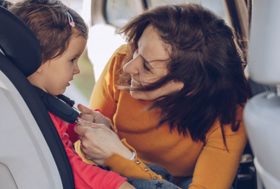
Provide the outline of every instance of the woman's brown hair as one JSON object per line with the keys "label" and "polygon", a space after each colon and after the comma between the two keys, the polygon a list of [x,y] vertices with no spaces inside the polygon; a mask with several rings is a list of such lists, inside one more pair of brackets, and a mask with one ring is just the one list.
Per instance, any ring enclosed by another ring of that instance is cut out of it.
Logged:
{"label": "woman's brown hair", "polygon": [[227,124],[231,125],[232,130],[237,130],[240,123],[236,120],[237,114],[237,107],[243,105],[251,94],[245,77],[243,72],[242,61],[234,42],[233,34],[230,28],[225,24],[224,20],[218,17],[210,11],[199,5],[193,4],[182,5],[163,6],[148,11],[135,18],[126,25],[121,31],[126,35],[132,51],[137,49],[137,43],[147,26],[152,25],[158,32],[162,40],[166,43],[171,45],[172,49],[170,56],[171,60],[168,65],[169,74],[158,81],[146,87],[138,90],[152,90],[160,87],[172,80],[184,82],[184,87],[179,91],[159,98],[154,102],[152,108],[161,108],[161,118],[159,122],[159,126],[164,123],[168,123],[171,130],[175,128],[181,133],[186,134],[188,131],[194,140],[200,140],[205,142],[206,134],[214,123],[218,120],[221,124],[224,140],[225,141],[224,131],[223,126]]}

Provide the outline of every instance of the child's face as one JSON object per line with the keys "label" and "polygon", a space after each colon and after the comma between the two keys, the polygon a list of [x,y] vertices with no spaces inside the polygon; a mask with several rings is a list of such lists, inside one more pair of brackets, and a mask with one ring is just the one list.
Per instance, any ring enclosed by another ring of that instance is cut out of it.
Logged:
{"label": "child's face", "polygon": [[42,64],[38,70],[28,78],[30,82],[39,87],[50,94],[55,95],[62,94],[70,84],[69,82],[72,80],[74,75],[79,73],[80,71],[77,63],[78,59],[81,55],[85,48],[86,43],[86,39],[82,36],[72,35],[68,46],[62,55],[50,60],[48,60]]}

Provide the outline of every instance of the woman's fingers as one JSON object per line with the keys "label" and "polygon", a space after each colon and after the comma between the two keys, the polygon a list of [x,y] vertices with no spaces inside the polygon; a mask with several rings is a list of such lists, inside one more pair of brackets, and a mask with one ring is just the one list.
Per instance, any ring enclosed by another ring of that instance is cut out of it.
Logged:
{"label": "woman's fingers", "polygon": [[93,114],[81,113],[80,114],[79,118],[82,119],[86,120],[90,122],[95,122],[95,116]]}
{"label": "woman's fingers", "polygon": [[88,133],[94,132],[89,129],[93,128],[91,129],[104,129],[108,132],[112,132],[107,126],[103,124],[93,123],[86,120],[85,120],[78,118],[78,121],[76,127],[75,126],[74,130],[80,137],[80,138],[85,136],[87,132]]}
{"label": "woman's fingers", "polygon": [[101,124],[91,124],[94,125],[90,127],[81,125],[75,127],[75,131],[80,135],[81,145],[81,149],[88,158],[92,160],[99,165],[102,165],[107,158],[113,154],[111,145],[116,143],[115,142],[111,140],[113,139],[112,135],[112,131],[103,125]]}
{"label": "woman's fingers", "polygon": [[84,136],[88,129],[87,126],[83,126],[78,124],[78,125],[74,127],[74,131],[80,136],[80,138]]}
{"label": "woman's fingers", "polygon": [[99,124],[93,123],[82,119],[78,121],[78,125],[74,129],[76,133],[80,136],[81,144],[81,148],[86,155],[90,157],[90,159],[94,160],[97,164],[102,165],[106,159],[115,153],[127,158],[131,157],[131,152],[127,147],[123,145],[121,141],[115,132],[110,129],[103,124]]}
{"label": "woman's fingers", "polygon": [[110,119],[109,119],[101,113],[97,111],[94,111],[87,107],[81,104],[78,104],[78,108],[80,112],[81,112],[79,117],[84,120],[90,121],[90,122],[103,124],[110,128],[112,127],[112,123]]}
{"label": "woman's fingers", "polygon": [[82,119],[92,122],[95,122],[95,118],[96,116],[94,112],[94,111],[87,107],[81,104],[78,104],[78,108],[80,112],[81,112],[79,117]]}
{"label": "woman's fingers", "polygon": [[93,112],[93,110],[81,104],[77,104],[79,105],[77,106],[79,111],[82,113],[84,113],[89,114]]}
{"label": "woman's fingers", "polygon": [[94,123],[90,121],[82,118],[78,118],[77,122],[77,126],[84,126],[91,127],[93,124]]}

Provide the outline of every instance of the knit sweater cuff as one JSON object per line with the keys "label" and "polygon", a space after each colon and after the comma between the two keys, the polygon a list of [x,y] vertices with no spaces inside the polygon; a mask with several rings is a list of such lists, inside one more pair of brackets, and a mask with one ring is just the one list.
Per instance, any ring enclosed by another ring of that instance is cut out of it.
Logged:
{"label": "knit sweater cuff", "polygon": [[155,173],[144,164],[140,159],[136,158],[133,160],[129,160],[117,154],[114,154],[106,160],[104,164],[109,167],[111,168],[111,170],[119,173],[124,176],[129,177],[143,179],[147,179],[149,180],[154,179],[154,180],[158,179],[162,179],[163,178],[159,175]]}

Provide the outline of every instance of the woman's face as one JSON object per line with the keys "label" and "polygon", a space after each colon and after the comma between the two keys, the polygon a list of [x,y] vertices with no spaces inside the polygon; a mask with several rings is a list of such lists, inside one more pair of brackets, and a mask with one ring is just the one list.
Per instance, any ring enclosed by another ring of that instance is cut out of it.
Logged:
{"label": "woman's face", "polygon": [[[144,31],[138,42],[138,47],[135,51],[131,60],[123,66],[123,71],[131,75],[131,81],[130,85],[131,89],[146,86],[159,80],[168,74],[167,66],[170,60],[171,46],[163,42],[158,33],[156,29],[152,26],[148,26]],[[183,87],[183,83],[181,82],[170,81],[161,87],[157,89],[150,91],[144,91],[130,90],[131,96],[136,99],[147,100],[153,100],[159,97],[175,92],[179,90]]]}

